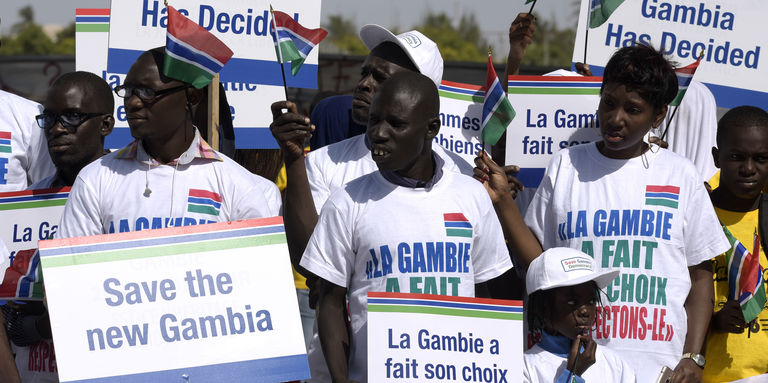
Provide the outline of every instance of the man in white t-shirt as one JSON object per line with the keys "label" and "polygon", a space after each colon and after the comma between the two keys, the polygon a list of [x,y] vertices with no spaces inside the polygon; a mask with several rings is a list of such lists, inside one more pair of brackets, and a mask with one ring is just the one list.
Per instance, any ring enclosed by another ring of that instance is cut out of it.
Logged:
{"label": "man in white t-shirt", "polygon": [[[442,158],[433,151],[433,139],[440,129],[438,92],[426,76],[404,70],[383,83],[371,106],[367,134],[373,159],[379,170],[362,176],[333,191],[322,209],[318,223],[301,260],[301,266],[320,278],[317,327],[319,337],[314,338],[310,356],[311,381],[323,382],[366,381],[367,366],[366,317],[366,294],[370,291],[405,292],[474,297],[476,286],[500,275],[512,266],[498,220],[495,216],[491,202],[481,185],[471,178],[446,169]],[[347,295],[349,299],[350,328],[348,333],[345,309]],[[317,342],[321,344],[326,357],[324,364]]]}
{"label": "man in white t-shirt", "polygon": [[77,177],[65,207],[60,226],[60,237],[70,237],[229,221],[278,215],[281,206],[279,191],[273,183],[251,173],[227,157],[213,150],[201,137],[193,123],[192,112],[201,98],[201,92],[190,85],[162,75],[164,48],[155,48],[142,54],[132,66],[123,84],[114,90],[125,99],[126,116],[135,141],[118,151],[108,154],[85,167]]}
{"label": "man in white t-shirt", "polygon": [[54,166],[50,159],[42,131],[35,123],[35,116],[42,112],[42,107],[36,103],[10,93],[0,90],[0,192],[22,190],[34,183],[54,173]]}
{"label": "man in white t-shirt", "polygon": [[[43,113],[36,117],[37,123],[45,134],[48,150],[56,167],[56,173],[32,185],[30,189],[72,186],[79,171],[87,164],[102,156],[104,152],[103,146],[105,137],[111,132],[114,125],[114,101],[110,87],[101,77],[89,72],[71,72],[63,75],[57,79],[47,93]],[[23,382],[58,382],[56,362],[47,313],[41,302],[29,302],[16,308],[23,308],[23,312],[11,312],[3,309],[4,314],[9,314],[10,327],[14,329],[11,336],[16,366],[15,371],[6,371],[0,367],[0,372],[6,376],[18,374]],[[23,323],[34,323],[34,327]],[[4,326],[0,331],[6,332]]]}

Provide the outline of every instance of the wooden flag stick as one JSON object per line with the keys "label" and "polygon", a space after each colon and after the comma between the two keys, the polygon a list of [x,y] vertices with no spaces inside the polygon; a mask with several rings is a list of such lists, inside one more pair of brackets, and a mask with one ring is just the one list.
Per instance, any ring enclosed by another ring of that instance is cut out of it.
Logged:
{"label": "wooden flag stick", "polygon": [[219,75],[216,74],[208,86],[208,92],[207,96],[208,102],[207,106],[208,110],[207,132],[208,142],[214,150],[219,150],[219,129],[218,131],[219,123]]}

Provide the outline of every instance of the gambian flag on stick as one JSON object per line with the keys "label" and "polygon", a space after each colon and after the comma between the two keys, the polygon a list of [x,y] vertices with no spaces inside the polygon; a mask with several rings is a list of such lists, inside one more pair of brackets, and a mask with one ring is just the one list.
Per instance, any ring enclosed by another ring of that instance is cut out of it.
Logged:
{"label": "gambian flag on stick", "polygon": [[168,20],[166,46],[166,54],[164,64],[163,74],[174,79],[191,84],[198,89],[205,87],[230,59],[233,53],[224,43],[208,31],[178,12],[174,7],[168,5]]}
{"label": "gambian flag on stick", "polygon": [[611,14],[622,4],[624,0],[590,0],[589,19],[589,24],[588,28],[597,28],[607,21]]}
{"label": "gambian flag on stick", "polygon": [[26,300],[42,300],[44,293],[42,279],[42,272],[39,266],[40,262],[40,257],[37,249],[31,249],[27,250],[21,250],[16,253],[11,266],[6,269],[0,287],[0,299],[9,300],[17,299]]}
{"label": "gambian flag on stick", "polygon": [[678,82],[678,92],[674,100],[669,104],[672,106],[679,106],[696,71],[701,61],[703,54],[703,50],[702,53],[696,62],[684,67],[675,69],[676,74]]}
{"label": "gambian flag on stick", "polygon": [[723,227],[725,233],[732,246],[731,251],[726,256],[728,267],[729,299],[738,301],[741,306],[745,321],[748,323],[756,319],[766,303],[766,295],[763,277],[763,270],[760,266],[759,261],[759,236],[755,233],[753,241],[753,249],[752,253],[748,252],[744,246],[730,232],[726,227]]}
{"label": "gambian flag on stick", "polygon": [[[305,28],[288,15],[279,11],[274,11],[270,6],[273,16],[273,23],[270,24],[270,32],[273,38],[279,63],[291,62],[291,74],[295,76],[311,50],[327,36],[328,32],[322,28],[312,29]],[[275,35],[275,24],[277,27],[277,39]]]}
{"label": "gambian flag on stick", "polygon": [[486,90],[482,114],[482,141],[494,146],[496,144],[514,118],[516,114],[505,93],[499,81],[489,53],[486,86]]}

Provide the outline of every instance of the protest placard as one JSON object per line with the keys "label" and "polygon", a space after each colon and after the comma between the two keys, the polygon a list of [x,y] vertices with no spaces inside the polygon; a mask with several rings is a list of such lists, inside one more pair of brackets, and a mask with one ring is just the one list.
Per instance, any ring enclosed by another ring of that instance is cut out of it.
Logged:
{"label": "protest placard", "polygon": [[0,270],[4,271],[11,263],[18,251],[38,248],[38,241],[50,238],[56,233],[62,212],[67,199],[70,188],[66,188],[31,190],[15,192],[6,192],[0,193],[0,209],[3,213],[3,218],[0,222],[0,238],[5,244],[10,253],[3,256],[0,265]]}
{"label": "protest placard", "polygon": [[472,165],[478,152],[482,151],[482,144],[480,140],[482,129],[482,111],[484,96],[484,89],[478,86],[447,81],[443,80],[439,88],[440,102],[440,112],[441,126],[440,131],[435,138],[435,143],[459,155]]}
{"label": "protest placard", "polygon": [[287,381],[309,378],[309,372],[282,219],[270,218],[75,238],[40,241],[40,251],[60,381],[138,382],[201,381],[252,382],[257,381]]}
{"label": "protest placard", "polygon": [[509,76],[508,98],[518,114],[507,129],[505,160],[508,165],[518,165],[521,169],[516,177],[527,187],[538,187],[547,165],[553,154],[563,148],[600,140],[597,113],[599,94],[602,78],[597,77],[539,76]]}
{"label": "protest placard", "polygon": [[[765,62],[768,42],[768,35],[754,32],[763,30],[768,2],[757,0],[727,1],[717,0],[701,0],[693,2],[684,0],[624,0],[602,25],[589,30],[586,53],[586,61],[595,75],[602,75],[603,68],[612,54],[620,47],[630,45],[636,40],[659,48],[681,67],[693,63],[703,50],[704,55],[694,79],[705,83],[715,96],[718,106],[727,108],[748,104],[768,109],[768,66]],[[584,62],[588,15],[592,0],[582,0],[572,62]]]}
{"label": "protest placard", "polygon": [[488,299],[417,294],[368,292],[368,382],[443,382],[447,381],[470,382],[518,382],[522,380],[523,360],[523,325],[522,302]]}
{"label": "protest placard", "polygon": [[[271,103],[285,98],[282,83],[278,86],[239,82],[222,81],[233,118],[233,126],[235,130],[235,144],[237,148],[250,149],[260,148],[269,149],[278,147],[268,128],[272,119],[269,107]],[[76,9],[76,69],[94,73],[102,77],[113,89],[124,81],[125,73],[108,72],[107,65],[110,23],[110,9]],[[105,147],[113,149],[121,148],[133,140],[129,131],[122,99],[115,95],[115,126],[113,132],[106,138]],[[164,45],[164,41],[155,45],[145,44],[145,50]],[[316,87],[316,78],[311,87]],[[274,62],[274,66],[279,70],[278,64]],[[275,74],[280,78],[280,73]],[[272,53],[274,57],[274,47]]]}

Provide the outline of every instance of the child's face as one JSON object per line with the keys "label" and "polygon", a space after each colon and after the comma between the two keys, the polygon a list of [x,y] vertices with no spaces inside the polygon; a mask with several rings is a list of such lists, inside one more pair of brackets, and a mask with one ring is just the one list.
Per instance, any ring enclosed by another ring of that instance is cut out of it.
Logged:
{"label": "child's face", "polygon": [[768,181],[768,127],[746,126],[739,126],[730,128],[727,134],[723,135],[719,148],[713,148],[713,154],[716,166],[721,169],[720,180],[720,187],[731,197],[746,200],[752,200],[758,196]]}
{"label": "child's face", "polygon": [[551,307],[551,315],[548,321],[547,326],[558,333],[571,339],[575,339],[577,335],[587,333],[592,327],[595,320],[596,304],[596,296],[597,288],[594,282],[590,281],[579,285],[556,288],[553,295],[553,301]]}
{"label": "child's face", "polygon": [[666,113],[666,106],[657,111],[635,91],[628,91],[625,85],[617,83],[608,83],[603,86],[598,111],[600,130],[603,140],[603,154],[610,158],[623,159],[633,158],[642,154],[646,147],[642,137],[652,128],[659,125]]}

